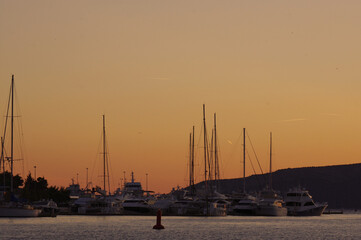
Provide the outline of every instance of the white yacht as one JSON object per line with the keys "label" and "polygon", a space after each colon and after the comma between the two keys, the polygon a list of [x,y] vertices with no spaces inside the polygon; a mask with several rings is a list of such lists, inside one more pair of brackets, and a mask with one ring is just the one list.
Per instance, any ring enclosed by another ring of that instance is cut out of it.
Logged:
{"label": "white yacht", "polygon": [[146,192],[152,192],[150,191],[144,191],[140,182],[135,182],[134,175],[133,171],[131,174],[131,182],[126,182],[122,191],[121,192],[120,197],[123,199],[122,206],[124,210],[124,214],[128,215],[151,214],[155,212],[152,206],[154,202],[152,201],[154,200],[147,199],[145,195],[143,194]]}
{"label": "white yacht", "polygon": [[237,199],[235,204],[230,208],[229,214],[232,215],[250,216],[255,215],[256,209],[258,205],[258,203],[257,198],[251,195],[247,194],[241,194],[241,195],[235,198],[236,199]]}
{"label": "white yacht", "polygon": [[326,204],[328,203],[315,203],[313,200],[311,195],[306,190],[299,188],[294,188],[289,191],[286,195],[285,201],[289,216],[320,216],[328,205]]}
{"label": "white yacht", "polygon": [[284,205],[284,202],[279,197],[273,190],[267,190],[261,192],[260,199],[258,203],[258,205],[255,212],[257,216],[287,216],[287,209]]}
{"label": "white yacht", "polygon": [[59,212],[59,209],[56,203],[52,200],[48,201],[40,201],[33,203],[33,207],[41,210],[39,217],[56,217]]}
{"label": "white yacht", "polygon": [[116,198],[117,197],[109,196],[93,196],[91,197],[81,197],[79,198],[74,202],[72,211],[74,214],[85,215],[119,215],[123,214],[123,209],[121,204],[121,200]]}
{"label": "white yacht", "polygon": [[134,215],[141,214],[148,214],[152,213],[153,208],[151,206],[146,200],[142,199],[127,199],[123,201],[122,206],[124,210],[124,214]]}
{"label": "white yacht", "polygon": [[170,213],[171,215],[182,216],[226,216],[226,205],[225,203],[215,202],[208,202],[204,200],[192,199],[183,199],[181,200],[175,201],[170,207]]}

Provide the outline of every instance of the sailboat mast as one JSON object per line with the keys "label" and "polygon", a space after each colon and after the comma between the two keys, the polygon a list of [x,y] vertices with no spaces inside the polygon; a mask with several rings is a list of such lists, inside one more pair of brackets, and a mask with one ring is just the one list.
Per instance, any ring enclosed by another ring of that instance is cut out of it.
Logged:
{"label": "sailboat mast", "polygon": [[243,128],[243,192],[246,193],[246,186],[245,171],[246,163],[245,165],[246,155],[246,147],[245,136],[246,130],[247,129]]}
{"label": "sailboat mast", "polygon": [[217,184],[218,184],[217,180],[219,179],[218,167],[218,163],[217,148],[217,140],[216,123],[216,113],[214,113],[214,170],[215,168],[214,173],[214,179],[216,183],[216,187],[217,189]]}
{"label": "sailboat mast", "polygon": [[12,194],[13,190],[13,164],[14,160],[13,155],[13,151],[14,143],[13,145],[14,130],[13,125],[14,127],[14,75],[12,75],[11,92],[11,185],[10,190]]}
{"label": "sailboat mast", "polygon": [[105,132],[105,115],[103,115],[103,173],[104,187],[105,195],[106,193],[106,149]]}
{"label": "sailboat mast", "polygon": [[3,181],[3,188],[5,192],[5,179],[6,181],[5,174],[5,163],[4,148],[4,140],[2,136],[1,139],[1,157],[0,162],[1,160],[3,165],[2,165]]}
{"label": "sailboat mast", "polygon": [[270,168],[269,172],[270,170],[269,177],[269,187],[271,191],[272,187],[272,132],[270,132]]}
{"label": "sailboat mast", "polygon": [[207,193],[207,141],[206,130],[205,113],[205,104],[203,104],[203,119],[204,135],[204,167],[205,165],[204,170],[204,175],[205,187],[206,187],[205,189]]}
{"label": "sailboat mast", "polygon": [[205,186],[205,190],[206,208],[206,214],[207,216],[209,211],[208,206],[208,194],[207,177],[207,140],[206,129],[205,112],[205,104],[203,104],[203,116],[204,134],[204,162],[205,166],[204,170]]}
{"label": "sailboat mast", "polygon": [[192,183],[192,133],[190,133],[189,140],[189,186],[191,189]]}
{"label": "sailboat mast", "polygon": [[191,158],[191,185],[192,195],[196,194],[195,193],[194,184],[194,155],[195,157],[194,148],[194,140],[195,128],[193,125],[192,141]]}

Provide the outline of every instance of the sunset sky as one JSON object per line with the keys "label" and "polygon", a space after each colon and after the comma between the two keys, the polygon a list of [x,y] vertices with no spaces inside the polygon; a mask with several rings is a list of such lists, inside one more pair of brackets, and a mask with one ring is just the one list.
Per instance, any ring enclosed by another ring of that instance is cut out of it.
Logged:
{"label": "sunset sky", "polygon": [[[87,167],[93,184],[101,185],[101,149],[102,115],[106,114],[106,126],[110,160],[112,189],[117,187],[125,170],[128,181],[132,170],[145,189],[145,175],[149,173],[149,189],[159,192],[169,192],[173,186],[187,186],[187,171],[189,135],[194,124],[196,129],[197,156],[196,182],[202,181],[202,105],[206,104],[208,135],[213,124],[213,114],[217,112],[217,124],[222,178],[241,178],[242,129],[246,128],[258,155],[264,171],[268,171],[269,151],[269,132],[273,133],[273,170],[299,167],[359,163],[361,156],[361,1],[320,1],[213,1],[158,1],[152,0],[74,1],[0,0],[0,114],[5,117],[11,77],[14,73],[23,131],[25,175],[37,165],[37,175],[46,177],[51,185],[68,186],[79,172],[79,184],[84,187]],[[21,163],[16,162],[15,171],[22,174]],[[254,174],[249,163],[246,169],[247,175]],[[2,133],[5,118],[0,121]]]}

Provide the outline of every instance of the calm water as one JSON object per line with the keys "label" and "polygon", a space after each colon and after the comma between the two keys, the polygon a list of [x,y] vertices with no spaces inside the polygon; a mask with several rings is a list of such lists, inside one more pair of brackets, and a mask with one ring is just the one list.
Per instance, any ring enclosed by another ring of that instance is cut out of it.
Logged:
{"label": "calm water", "polygon": [[361,239],[361,214],[345,214],[341,215],[324,215],[320,217],[239,217],[233,216],[200,218],[202,217],[162,217],[162,223],[166,228],[163,230],[153,230],[152,228],[155,223],[155,217],[141,216],[59,216],[55,218],[38,218],[12,219],[6,218],[0,219],[0,238],[3,239],[172,239],[170,240],[183,239],[293,239]]}

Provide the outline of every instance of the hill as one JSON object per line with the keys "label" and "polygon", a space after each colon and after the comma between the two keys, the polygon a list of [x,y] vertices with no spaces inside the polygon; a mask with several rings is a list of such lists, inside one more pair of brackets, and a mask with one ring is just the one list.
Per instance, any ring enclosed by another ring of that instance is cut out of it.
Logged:
{"label": "hill", "polygon": [[[278,170],[272,174],[272,188],[284,194],[291,188],[299,186],[308,190],[316,202],[328,202],[330,208],[361,209],[361,164],[352,164],[348,165],[342,165],[319,167],[310,167]],[[269,177],[269,174],[265,174],[261,175],[253,175],[246,178],[246,192],[256,192],[261,190],[265,187]],[[226,179],[220,180],[218,184],[220,193],[229,194],[233,191],[241,191],[243,186],[243,178],[238,178],[236,179]],[[200,187],[205,183],[201,182],[196,185],[196,189]]]}

